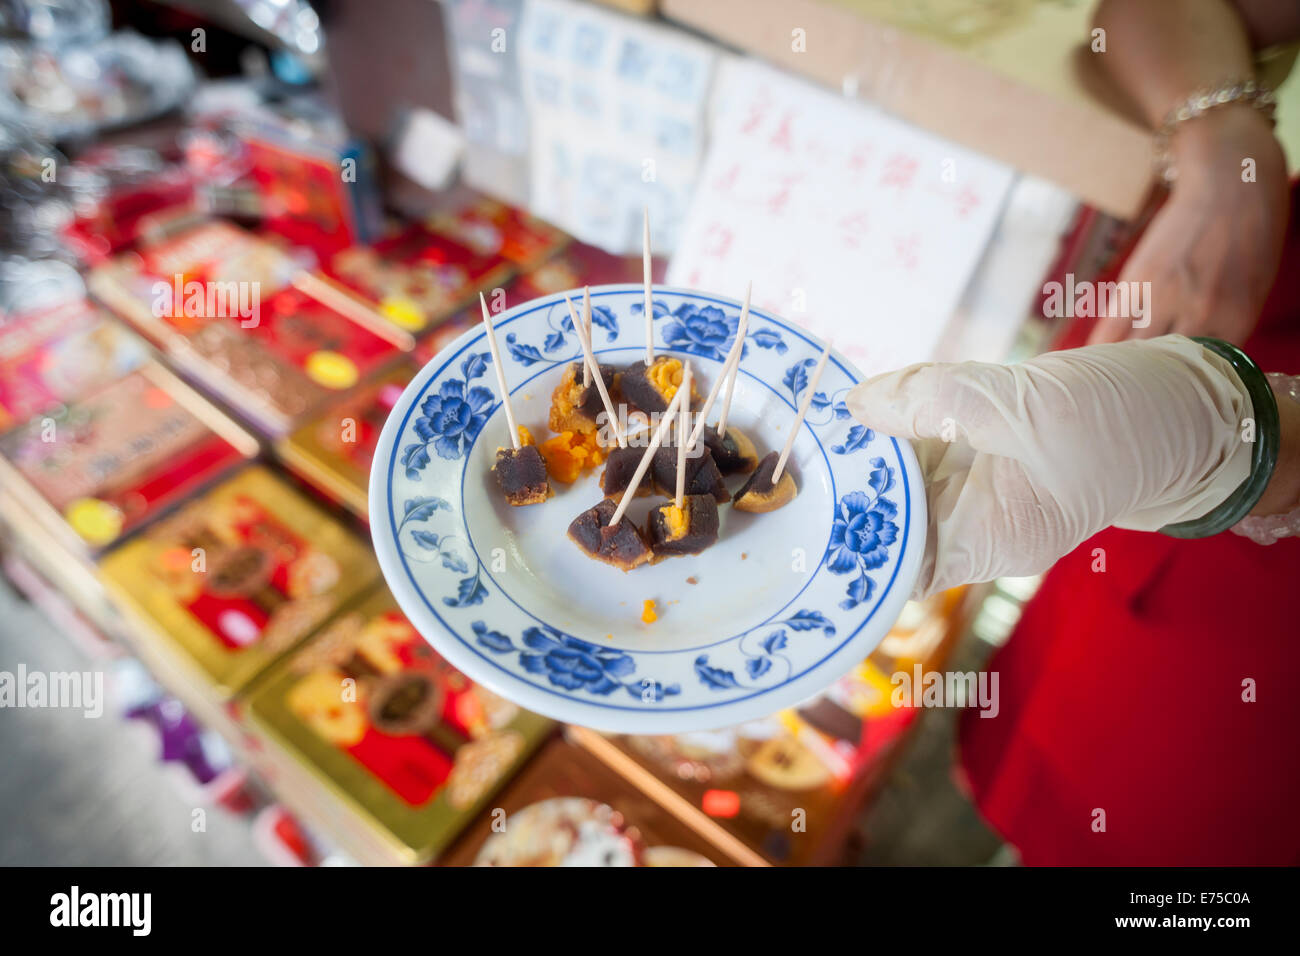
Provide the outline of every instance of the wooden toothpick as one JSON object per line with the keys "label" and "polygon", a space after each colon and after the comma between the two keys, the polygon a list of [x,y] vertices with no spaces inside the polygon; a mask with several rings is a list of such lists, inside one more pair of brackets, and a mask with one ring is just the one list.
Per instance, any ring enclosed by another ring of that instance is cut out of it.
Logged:
{"label": "wooden toothpick", "polygon": [[[738,378],[740,361],[738,353],[736,360],[732,365],[725,394],[718,421],[717,430],[720,439],[725,439],[726,426],[736,382]],[[737,331],[737,346],[743,353],[743,345],[747,330],[749,316],[752,282],[747,285],[745,298],[739,320]]]}
{"label": "wooden toothpick", "polygon": [[698,419],[691,433],[689,444],[692,449],[699,440],[705,427],[706,419],[722,387],[727,380],[734,362],[738,364],[744,341],[737,336],[720,372],[704,401],[698,414]]}
{"label": "wooden toothpick", "polygon": [[480,291],[480,297],[483,319],[486,329],[486,335],[501,395],[502,403],[506,417],[513,449],[517,451],[522,448],[506,382],[503,364],[495,337],[493,322],[484,295]]}
{"label": "wooden toothpick", "polygon": [[677,440],[678,444],[675,498],[675,507],[680,510],[683,504],[685,485],[685,469],[687,445],[687,435],[690,410],[691,371],[689,363],[683,362],[682,380],[678,391],[683,394],[678,420]]}
{"label": "wooden toothpick", "polygon": [[[583,315],[585,328],[588,341],[592,341],[592,310],[589,286],[584,286],[584,310]],[[584,363],[583,368],[583,381],[584,387],[590,386],[591,382],[592,368]]]}
{"label": "wooden toothpick", "polygon": [[643,210],[643,270],[646,347],[645,363],[647,367],[654,363],[653,323],[652,280],[650,234],[648,214],[648,205]]}
{"label": "wooden toothpick", "polygon": [[817,386],[830,356],[832,345],[828,342],[808,383],[806,393],[799,410],[797,418],[779,457],[772,476],[772,485],[776,484],[782,474],[792,450],[795,438],[802,425],[808,411]]}
{"label": "wooden toothpick", "polygon": [[679,389],[663,415],[654,435],[628,485],[609,523],[610,527],[616,526],[621,520],[633,496],[633,490],[637,488],[667,432],[669,427],[673,424],[676,413],[682,402],[684,393]]}
{"label": "wooden toothpick", "polygon": [[579,322],[572,302],[566,294],[564,298],[582,350],[584,359],[584,366],[590,372],[602,401],[617,442],[620,448],[626,447],[626,437],[621,427],[611,399],[597,365],[588,334]]}

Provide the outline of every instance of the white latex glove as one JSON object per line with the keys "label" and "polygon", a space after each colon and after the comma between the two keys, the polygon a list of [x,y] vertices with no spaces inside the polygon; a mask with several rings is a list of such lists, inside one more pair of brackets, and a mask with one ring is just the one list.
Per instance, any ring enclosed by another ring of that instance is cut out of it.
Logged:
{"label": "white latex glove", "polygon": [[1111,525],[1147,531],[1208,514],[1249,476],[1252,444],[1243,438],[1244,421],[1253,414],[1248,394],[1228,362],[1181,335],[1049,353],[1012,367],[983,363],[921,364],[870,379],[851,391],[846,402],[853,415],[876,431],[913,440],[926,481],[929,513],[926,553],[916,591],[919,597],[959,584],[1040,573],[1093,534]]}

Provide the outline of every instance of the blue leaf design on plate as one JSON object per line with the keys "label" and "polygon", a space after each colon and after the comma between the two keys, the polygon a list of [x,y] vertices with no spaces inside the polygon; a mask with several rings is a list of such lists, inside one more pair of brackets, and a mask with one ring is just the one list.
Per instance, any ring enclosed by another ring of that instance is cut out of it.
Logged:
{"label": "blue leaf design on plate", "polygon": [[770,329],[761,329],[753,332],[748,336],[749,340],[761,349],[775,349],[778,354],[783,354],[787,351],[788,347],[779,333]]}
{"label": "blue leaf design on plate", "polygon": [[819,628],[824,630],[826,636],[832,636],[835,632],[835,627],[825,615],[813,610],[801,610],[783,622],[792,629],[796,631],[805,631]]}
{"label": "blue leaf design on plate", "polygon": [[716,690],[739,688],[740,685],[732,672],[708,665],[708,655],[701,655],[694,662],[695,671],[703,684],[711,689]]}
{"label": "blue leaf design on plate", "polygon": [[851,413],[844,401],[837,401],[834,406],[834,414],[835,418],[841,420],[851,418]]}
{"label": "blue leaf design on plate", "polygon": [[830,398],[823,392],[815,392],[810,404],[810,410],[815,411],[819,411],[828,407],[831,403]]}
{"label": "blue leaf design on plate", "polygon": [[406,477],[411,480],[419,480],[423,468],[429,464],[430,457],[426,446],[418,443],[407,446],[402,455],[402,463],[405,469]]}
{"label": "blue leaf design on plate", "polygon": [[438,536],[427,531],[421,530],[415,530],[412,534],[413,540],[422,548],[426,550],[438,550],[439,539]]}
{"label": "blue leaf design on plate", "polygon": [[807,385],[808,381],[807,367],[816,363],[810,358],[797,363],[789,368],[783,378],[783,383],[790,391],[797,403],[800,394]]}
{"label": "blue leaf design on plate", "polygon": [[517,336],[512,332],[507,335],[506,340],[508,350],[515,360],[524,366],[528,366],[543,361],[543,357],[536,347],[529,345],[522,345],[517,342]]}
{"label": "blue leaf design on plate", "polygon": [[557,330],[548,335],[545,340],[543,347],[546,352],[553,352],[564,346],[565,342],[565,337],[562,332]]}
{"label": "blue leaf design on plate", "polygon": [[485,373],[487,366],[488,351],[468,354],[461,364],[461,372],[467,382]]}
{"label": "blue leaf design on plate", "polygon": [[895,483],[893,469],[886,464],[883,458],[877,457],[870,460],[871,468],[868,478],[868,484],[876,493],[878,497],[892,489]]}
{"label": "blue leaf design on plate", "polygon": [[464,574],[468,572],[468,564],[460,556],[453,552],[449,551],[442,552],[442,566],[447,569],[459,574]]}
{"label": "blue leaf design on plate", "polygon": [[857,424],[850,428],[845,440],[842,444],[832,445],[832,452],[839,454],[849,454],[864,447],[875,439],[874,432],[865,425]]}
{"label": "blue leaf design on plate", "polygon": [[[668,307],[661,301],[653,301],[652,306],[652,320],[657,320],[671,313]],[[644,302],[635,302],[631,305],[630,310],[633,315],[637,315],[644,316]],[[694,308],[689,306],[679,306],[679,312],[684,308]],[[593,324],[595,320],[593,314]]]}
{"label": "blue leaf design on plate", "polygon": [[612,310],[604,306],[594,306],[592,312],[592,325],[607,330],[607,341],[614,341],[618,335],[618,322]]}
{"label": "blue leaf design on plate", "polygon": [[496,653],[504,653],[515,650],[513,644],[507,636],[495,630],[489,630],[483,621],[476,621],[471,624],[479,643]]}
{"label": "blue leaf design on plate", "polygon": [[422,497],[407,499],[404,506],[404,521],[423,521],[428,519],[438,510],[451,510],[450,504],[445,500],[438,497]]}
{"label": "blue leaf design on plate", "polygon": [[787,638],[783,630],[777,630],[764,639],[762,646],[767,653],[771,654],[784,648],[787,646]]}
{"label": "blue leaf design on plate", "polygon": [[864,574],[863,574],[850,583],[847,589],[848,597],[840,603],[840,607],[845,610],[850,610],[864,601],[869,600],[874,590],[874,582]]}
{"label": "blue leaf design on plate", "polygon": [[771,657],[763,656],[749,659],[746,663],[746,667],[748,674],[751,679],[755,679],[761,676],[769,670],[772,666]]}
{"label": "blue leaf design on plate", "polygon": [[465,607],[481,603],[487,594],[487,588],[482,584],[479,574],[461,579],[458,586],[456,598],[443,597],[444,604],[453,607]]}

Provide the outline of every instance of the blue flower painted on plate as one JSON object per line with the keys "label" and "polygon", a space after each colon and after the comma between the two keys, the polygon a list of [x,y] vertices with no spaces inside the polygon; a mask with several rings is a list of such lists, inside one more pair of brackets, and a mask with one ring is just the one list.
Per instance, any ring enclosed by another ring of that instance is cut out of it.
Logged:
{"label": "blue flower painted on plate", "polygon": [[894,520],[897,516],[897,506],[883,495],[894,487],[893,469],[886,465],[882,458],[872,458],[868,480],[871,493],[855,491],[842,496],[837,506],[826,557],[826,568],[833,573],[842,575],[856,572],[857,576],[848,586],[846,599],[839,606],[848,610],[871,598],[875,585],[866,572],[881,568],[888,560],[890,546],[896,542],[899,530]]}
{"label": "blue flower painted on plate", "polygon": [[671,320],[664,326],[662,334],[666,347],[686,351],[721,362],[725,360],[733,342],[739,321],[739,315],[728,317],[721,308],[711,305],[701,306],[685,302],[673,311]]}
{"label": "blue flower painted on plate", "polygon": [[523,648],[517,648],[507,635],[489,629],[483,621],[475,621],[471,626],[480,645],[498,654],[517,652],[520,666],[529,673],[545,676],[551,684],[569,691],[581,691],[604,696],[621,689],[647,703],[656,702],[680,693],[679,684],[665,685],[648,678],[625,680],[634,674],[637,667],[632,656],[615,648],[601,647],[571,636],[549,626],[527,628],[522,635]]}
{"label": "blue flower painted on plate", "polygon": [[408,479],[418,480],[431,459],[430,445],[441,459],[458,459],[472,446],[480,430],[490,416],[495,396],[491,390],[482,386],[470,386],[469,382],[486,372],[486,353],[472,353],[463,360],[461,367],[464,379],[445,379],[436,392],[428,395],[420,405],[420,414],[415,420],[413,429],[420,441],[405,446],[401,460]]}

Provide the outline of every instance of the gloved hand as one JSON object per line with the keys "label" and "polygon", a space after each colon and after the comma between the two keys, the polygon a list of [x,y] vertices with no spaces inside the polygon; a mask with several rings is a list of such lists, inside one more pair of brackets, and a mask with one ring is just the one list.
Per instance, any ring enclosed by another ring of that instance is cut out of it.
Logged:
{"label": "gloved hand", "polygon": [[1253,446],[1242,431],[1253,410],[1247,392],[1228,362],[1181,335],[1095,346],[1043,355],[1015,366],[974,363],[916,365],[869,379],[850,392],[846,403],[854,416],[877,431],[912,440],[926,480],[929,516],[926,552],[916,590],[918,597],[964,583],[1040,573],[1093,534],[1111,525],[1152,532],[1168,524],[1203,516],[1228,497],[1249,474]]}

